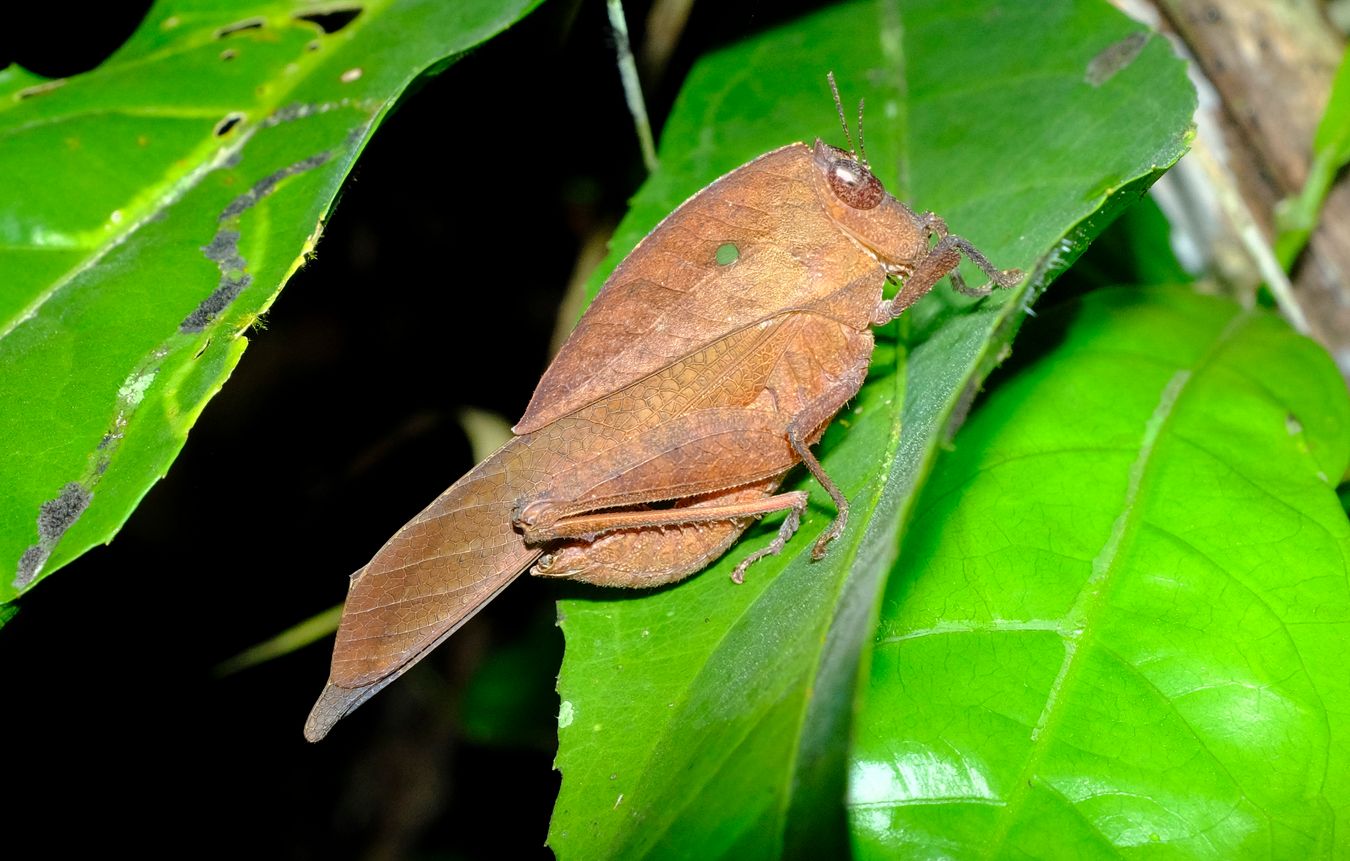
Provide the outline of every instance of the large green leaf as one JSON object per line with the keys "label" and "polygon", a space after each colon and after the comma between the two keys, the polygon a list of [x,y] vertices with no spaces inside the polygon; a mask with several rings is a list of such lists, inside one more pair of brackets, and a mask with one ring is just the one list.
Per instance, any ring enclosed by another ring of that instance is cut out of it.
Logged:
{"label": "large green leaf", "polygon": [[824,73],[833,68],[849,96],[867,96],[868,153],[887,187],[921,207],[935,209],[998,264],[1034,272],[1027,285],[979,303],[956,302],[943,287],[883,336],[869,381],[821,443],[825,467],[852,501],[851,525],[822,562],[809,562],[810,544],[834,512],[812,482],[813,509],[786,553],[752,567],[743,587],[727,580],[732,564],[768,540],[773,526],[758,531],[711,570],[680,586],[639,596],[591,592],[561,605],[567,648],[559,684],[561,789],[549,841],[561,858],[664,856],[750,858],[839,849],[844,837],[844,756],[856,658],[871,628],[875,598],[896,554],[897,536],[914,491],[961,405],[1004,349],[1031,298],[1103,225],[1185,150],[1194,96],[1169,48],[1102,2],[904,2],[841,6],[706,57],[692,72],[663,134],[662,170],[645,185],[619,233],[610,266],[683,198],[731,167],[793,139],[839,138]]}
{"label": "large green leaf", "polygon": [[98,69],[67,80],[44,81],[14,66],[0,72],[0,285],[0,570],[0,602],[10,599],[95,544],[109,541],[153,482],[164,474],[201,411],[241,359],[245,333],[312,249],[343,179],[374,130],[410,82],[517,20],[538,0],[391,0],[341,4],[188,0],[157,4],[131,39]]}
{"label": "large green leaf", "polygon": [[851,767],[850,806],[858,856],[921,858],[1343,858],[1350,849],[1350,679],[1343,660],[1350,629],[1350,530],[1334,490],[1350,459],[1350,397],[1329,356],[1273,315],[1174,288],[1103,291],[1058,308],[1034,325],[1041,337],[1062,342],[1001,385],[977,411],[924,489],[887,591]]}

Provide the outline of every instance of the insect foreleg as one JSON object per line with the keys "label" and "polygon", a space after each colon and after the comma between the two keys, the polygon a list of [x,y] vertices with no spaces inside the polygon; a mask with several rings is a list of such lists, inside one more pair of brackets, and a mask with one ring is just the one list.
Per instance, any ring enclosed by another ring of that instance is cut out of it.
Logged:
{"label": "insect foreleg", "polygon": [[[954,290],[965,295],[982,296],[990,294],[995,287],[1006,288],[1015,286],[1024,274],[1018,269],[998,270],[985,255],[964,238],[946,233],[946,225],[940,217],[927,213],[922,217],[922,223],[938,241],[921,260],[916,263],[896,296],[881,303],[873,320],[874,325],[881,325],[896,318],[926,294],[943,276],[949,276]],[[966,285],[958,269],[962,253],[990,277],[990,281],[978,288],[971,288]]]}

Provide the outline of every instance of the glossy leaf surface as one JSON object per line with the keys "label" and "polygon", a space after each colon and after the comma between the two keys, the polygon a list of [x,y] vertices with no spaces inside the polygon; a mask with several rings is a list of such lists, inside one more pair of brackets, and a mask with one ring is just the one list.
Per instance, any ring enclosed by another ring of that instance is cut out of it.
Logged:
{"label": "glossy leaf surface", "polygon": [[247,331],[314,247],[338,190],[363,146],[405,88],[419,76],[511,24],[535,4],[529,0],[458,0],[454,3],[390,0],[322,8],[299,2],[186,2],[157,4],[130,40],[96,70],[70,79],[46,81],[13,66],[0,72],[0,247],[0,486],[0,603],[12,598],[93,545],[109,541],[151,485],[166,471],[202,410],[241,358]]}
{"label": "glossy leaf surface", "polygon": [[1345,636],[1350,630],[1350,530],[1334,490],[1350,459],[1350,399],[1330,357],[1275,316],[1176,288],[1103,290],[1056,309],[1033,325],[1057,347],[1012,375],[980,406],[925,487],[887,591],[851,769],[850,807],[859,857],[962,858],[1333,858],[1346,852],[1345,815],[1350,797],[1350,683],[1344,671]]}

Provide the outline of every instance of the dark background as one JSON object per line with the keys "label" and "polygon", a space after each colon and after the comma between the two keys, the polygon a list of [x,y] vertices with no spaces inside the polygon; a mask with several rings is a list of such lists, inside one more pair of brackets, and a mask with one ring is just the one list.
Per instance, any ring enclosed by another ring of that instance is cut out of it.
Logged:
{"label": "dark background", "polygon": [[[19,615],[0,631],[3,678],[0,768],[7,845],[38,841],[44,854],[124,847],[139,855],[396,858],[540,857],[559,777],[552,768],[557,700],[552,688],[563,648],[552,614],[559,588],[525,577],[417,668],[342,723],[318,746],[302,740],[303,721],[327,674],[330,639],[252,669],[220,678],[218,663],[343,600],[347,579],[391,533],[473,464],[457,411],[471,405],[517,419],[545,365],[560,299],[583,244],[610,228],[643,177],[641,161],[621,90],[603,2],[555,0],[409,95],[375,136],[343,192],[314,259],[285,288],[225,389],[210,403],[166,479],[154,487],[111,546],[91,551],[23,598]],[[0,58],[49,76],[76,75],[100,63],[133,31],[148,4],[104,4],[85,9],[73,27],[70,12],[51,4],[45,20],[6,24]],[[696,5],[671,62],[644,81],[657,129],[690,65],[701,53],[797,15],[814,3],[724,0]],[[634,44],[643,43],[648,3],[626,3]]]}

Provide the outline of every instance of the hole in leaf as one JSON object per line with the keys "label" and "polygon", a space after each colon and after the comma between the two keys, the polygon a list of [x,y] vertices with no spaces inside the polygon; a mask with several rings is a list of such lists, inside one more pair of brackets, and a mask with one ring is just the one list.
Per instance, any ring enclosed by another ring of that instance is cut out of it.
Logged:
{"label": "hole in leaf", "polygon": [[330,35],[338,32],[345,28],[363,12],[361,7],[342,9],[334,9],[322,12],[309,13],[295,16],[296,20],[308,21],[318,26],[326,34]]}
{"label": "hole in leaf", "polygon": [[219,29],[214,33],[214,38],[220,39],[238,32],[254,29],[261,29],[265,23],[262,18],[253,18],[243,20]]}
{"label": "hole in leaf", "polygon": [[232,113],[227,115],[218,122],[214,130],[214,134],[218,137],[226,135],[240,122],[244,119],[243,114],[237,113]]}
{"label": "hole in leaf", "polygon": [[724,243],[717,248],[716,255],[716,262],[720,265],[729,265],[739,259],[740,253],[738,247],[733,243]]}
{"label": "hole in leaf", "polygon": [[233,48],[222,50],[219,58],[223,61],[229,61],[234,59],[237,55],[237,53]]}

